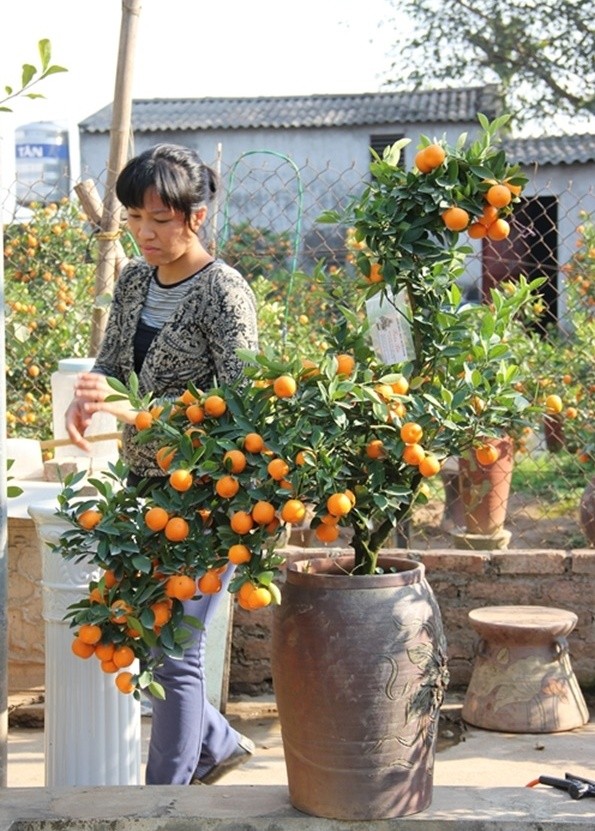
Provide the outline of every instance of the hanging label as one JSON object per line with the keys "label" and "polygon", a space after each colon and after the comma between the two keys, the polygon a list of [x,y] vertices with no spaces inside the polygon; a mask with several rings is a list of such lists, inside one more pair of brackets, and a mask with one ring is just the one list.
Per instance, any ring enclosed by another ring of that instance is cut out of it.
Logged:
{"label": "hanging label", "polygon": [[409,317],[410,312],[405,290],[401,291],[395,296],[387,286],[385,291],[376,294],[366,302],[366,307],[373,347],[378,357],[386,364],[401,363],[415,358],[415,353]]}

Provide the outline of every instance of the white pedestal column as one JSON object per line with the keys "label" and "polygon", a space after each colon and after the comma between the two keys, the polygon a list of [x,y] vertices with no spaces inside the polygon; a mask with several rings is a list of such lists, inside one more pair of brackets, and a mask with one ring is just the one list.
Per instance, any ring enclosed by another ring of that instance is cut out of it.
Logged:
{"label": "white pedestal column", "polygon": [[64,619],[68,606],[85,595],[89,580],[97,576],[97,568],[89,563],[66,560],[50,550],[48,543],[55,543],[68,527],[55,515],[56,503],[32,504],[28,510],[34,521],[41,546],[42,566],[43,615],[45,624],[45,787],[71,786],[139,785],[141,775],[141,735],[140,704],[130,695],[123,694],[116,688],[113,675],[103,673],[96,658],[81,660],[70,651],[73,635],[68,623]]}

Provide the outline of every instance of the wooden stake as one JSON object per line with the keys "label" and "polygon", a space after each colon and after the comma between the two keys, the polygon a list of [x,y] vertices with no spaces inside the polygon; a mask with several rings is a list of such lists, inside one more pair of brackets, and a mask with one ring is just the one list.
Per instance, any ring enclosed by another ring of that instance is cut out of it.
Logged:
{"label": "wooden stake", "polygon": [[[87,179],[75,185],[74,189],[81,203],[83,210],[90,221],[99,229],[101,225],[101,220],[103,209],[103,203],[93,180]],[[122,267],[129,261],[119,240],[115,242],[115,248],[116,270],[115,277],[117,280]]]}
{"label": "wooden stake", "polygon": [[[39,443],[42,450],[52,449],[57,447],[74,446],[74,442],[69,438],[64,438],[60,439],[56,439],[40,441]],[[93,443],[104,441],[117,440],[121,438],[121,432],[112,432],[103,434],[91,435],[85,437],[88,442]]]}

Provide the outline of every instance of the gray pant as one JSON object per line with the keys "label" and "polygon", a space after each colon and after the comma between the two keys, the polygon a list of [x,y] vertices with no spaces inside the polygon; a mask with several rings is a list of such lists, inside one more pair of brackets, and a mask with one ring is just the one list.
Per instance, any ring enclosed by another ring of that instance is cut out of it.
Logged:
{"label": "gray pant", "polygon": [[191,627],[192,641],[181,659],[166,658],[155,674],[156,680],[164,686],[166,696],[165,700],[152,699],[152,725],[146,772],[146,784],[189,784],[193,778],[200,778],[214,765],[227,758],[236,748],[239,736],[220,712],[207,700],[204,664],[206,633],[218,603],[226,591],[234,570],[230,565],[223,575],[223,589],[217,594],[204,596],[184,603],[185,614],[193,616],[203,621],[205,628],[198,630]]}

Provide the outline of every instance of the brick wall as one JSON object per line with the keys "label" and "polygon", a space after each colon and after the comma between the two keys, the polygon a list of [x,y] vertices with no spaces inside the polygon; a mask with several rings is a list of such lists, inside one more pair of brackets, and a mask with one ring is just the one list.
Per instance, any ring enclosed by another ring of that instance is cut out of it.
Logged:
{"label": "brick wall", "polygon": [[[569,637],[572,664],[582,689],[595,689],[595,550],[515,550],[480,552],[448,550],[397,551],[393,553],[423,562],[426,575],[440,606],[449,647],[449,666],[452,688],[465,687],[470,677],[476,636],[467,619],[468,612],[475,607],[500,604],[553,606],[576,611],[579,623]],[[10,518],[8,524],[8,594],[9,690],[22,690],[44,684],[44,623],[42,618],[40,550],[32,520]],[[244,693],[254,695],[271,690],[270,649],[272,609],[247,612],[235,606],[230,673],[230,690],[232,694]],[[315,556],[329,556],[329,549],[305,548],[288,548],[283,552],[288,561]]]}
{"label": "brick wall", "polygon": [[[506,551],[478,552],[451,550],[397,551],[391,552],[424,563],[427,578],[440,606],[449,649],[449,668],[452,688],[464,688],[469,681],[477,637],[466,617],[472,608],[492,605],[535,605],[556,607],[574,611],[578,616],[577,627],[568,637],[572,664],[579,683],[584,690],[595,690],[595,550],[515,550]],[[235,606],[230,679],[231,693],[257,694],[271,689],[270,642],[272,612],[270,608],[253,612],[247,612]],[[288,561],[313,556],[329,556],[328,549],[285,550]]]}

